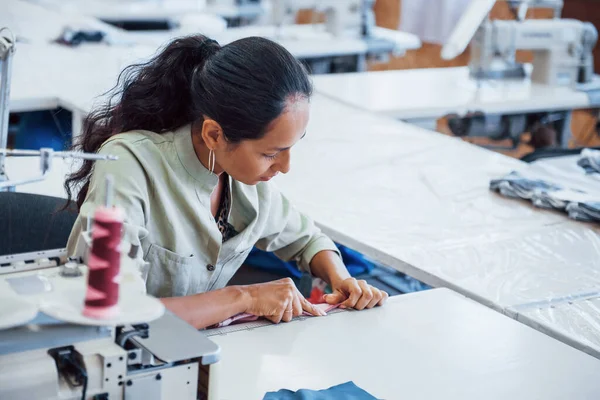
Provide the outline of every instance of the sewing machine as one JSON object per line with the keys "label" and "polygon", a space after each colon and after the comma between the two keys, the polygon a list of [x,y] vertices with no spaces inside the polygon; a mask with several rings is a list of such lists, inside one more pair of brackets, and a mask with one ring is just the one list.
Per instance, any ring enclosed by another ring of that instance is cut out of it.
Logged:
{"label": "sewing machine", "polygon": [[[167,311],[158,299],[146,295],[143,275],[147,264],[135,255],[141,250],[122,241],[120,261],[118,315],[102,319],[87,317],[83,311],[87,288],[89,255],[92,244],[92,228],[88,225],[73,256],[68,258],[65,249],[38,249],[29,253],[0,255],[0,398],[21,399],[176,399],[197,399],[202,366],[218,362],[219,347],[194,328]],[[6,187],[33,182],[41,178],[36,176],[26,181],[6,181],[1,184]],[[42,165],[51,163],[53,152],[42,149]],[[75,153],[67,155],[75,158],[106,157]],[[0,150],[8,155],[22,155],[36,152],[10,151]],[[20,194],[6,192],[6,196]],[[55,153],[64,158],[65,153]]]}
{"label": "sewing machine", "polygon": [[[169,312],[165,313],[161,303],[156,299],[143,295],[141,291],[143,284],[127,266],[121,275],[123,282],[121,292],[121,318],[104,325],[81,315],[87,271],[85,265],[72,261],[60,266],[24,272],[12,272],[1,276],[0,317],[0,398],[13,399],[179,399],[196,399],[201,366],[218,361],[219,348],[202,334]],[[14,263],[29,262],[20,259]]]}
{"label": "sewing machine", "polygon": [[554,18],[560,18],[563,6],[563,0],[504,0],[510,6],[518,20],[523,20],[526,16],[527,10],[531,8],[541,8],[550,9],[554,10]]}
{"label": "sewing machine", "polygon": [[[562,7],[562,0],[524,1],[510,1],[511,5],[516,8],[516,20],[489,20],[487,16],[496,0],[473,1],[460,20],[450,38],[441,51],[442,58],[449,60],[461,54],[470,42],[470,54],[469,71],[473,79],[483,82],[529,81],[534,84],[541,84],[553,87],[568,87],[588,93],[591,108],[600,105],[600,85],[594,76],[592,51],[598,39],[598,32],[591,23],[557,18],[544,20],[524,19],[528,7],[553,7],[557,13]],[[519,114],[517,109],[512,115],[485,115],[474,109],[469,115],[450,118],[449,125],[454,134],[461,136],[484,136],[499,140],[509,138],[516,144],[523,132],[532,132],[534,141],[539,140],[539,147],[558,145],[567,148],[570,137],[570,111],[541,112],[532,114]],[[533,62],[527,66],[515,61],[517,50],[530,50],[533,54]]]}
{"label": "sewing machine", "polygon": [[[311,48],[318,48],[326,44],[332,49],[322,56],[312,57],[296,56],[306,61],[311,72],[315,74],[334,72],[365,71],[367,66],[367,58],[379,61],[387,61],[390,54],[399,56],[404,54],[406,50],[419,48],[421,43],[416,36],[376,26],[373,8],[374,0],[327,0],[323,1],[307,0],[271,0],[271,24],[275,29],[271,38],[281,43],[302,40]],[[313,10],[313,24],[307,25],[295,25],[296,14],[299,10]],[[329,67],[330,61],[335,54],[333,69]],[[344,51],[343,48],[354,49]]]}
{"label": "sewing machine", "polygon": [[370,35],[370,30],[375,24],[372,8],[374,4],[374,0],[346,0],[342,1],[336,0],[314,1],[316,0],[272,0],[272,13],[273,23],[277,26],[293,23],[297,12],[304,9],[311,9],[317,15],[322,12],[325,16],[325,30],[334,36],[339,37],[361,38]]}
{"label": "sewing machine", "polygon": [[[87,288],[89,255],[92,242],[91,223],[83,233],[73,257],[68,258],[65,249],[38,249],[28,253],[0,255],[0,398],[21,399],[171,399],[197,399],[202,366],[218,362],[219,347],[194,328],[167,311],[159,300],[146,294],[143,276],[147,265],[136,253],[141,250],[122,241],[120,261],[118,314],[101,319],[86,316],[83,311]],[[33,182],[43,178],[54,156],[95,159],[104,162],[110,162],[110,157],[79,153],[55,152],[45,149],[40,152],[42,174],[27,180],[1,182],[4,187]],[[6,155],[36,155],[31,151],[12,151],[0,149]],[[111,189],[107,185],[106,194],[110,198]],[[9,196],[19,193],[5,193]]]}
{"label": "sewing machine", "polygon": [[[479,79],[525,78],[525,67],[515,61],[516,50],[532,50],[533,56],[531,80],[535,82],[558,86],[572,86],[591,82],[593,75],[593,56],[592,51],[598,39],[598,32],[592,24],[575,20],[560,19],[540,20],[531,19],[510,21],[504,20],[485,21],[477,31],[471,43],[471,56],[469,66],[472,76]],[[442,51],[442,56],[448,60],[452,55]]]}
{"label": "sewing machine", "polygon": [[[146,265],[136,254],[141,250],[122,241],[119,247],[120,256],[117,313],[104,318],[90,317],[83,312],[88,296],[89,257],[92,246],[92,227],[89,223],[72,257],[68,257],[65,249],[33,249],[25,253],[0,255],[0,399],[112,399],[196,399],[203,372],[201,366],[218,362],[220,348],[194,328],[167,311],[159,300],[146,294],[143,276]],[[0,195],[20,197],[21,193],[1,193],[5,189],[45,179],[55,158],[71,158],[109,162],[115,157],[75,152],[55,152],[48,148],[39,151],[6,149],[10,60],[14,47],[13,42],[2,39],[0,98],[1,117],[0,146]],[[4,170],[5,156],[40,157],[40,174],[25,179],[11,180]],[[106,191],[109,204],[112,190],[108,179]]]}
{"label": "sewing machine", "polygon": [[206,0],[206,6],[204,10],[209,13],[217,15],[224,18],[227,22],[229,27],[253,24],[262,17],[265,11],[264,0]]}

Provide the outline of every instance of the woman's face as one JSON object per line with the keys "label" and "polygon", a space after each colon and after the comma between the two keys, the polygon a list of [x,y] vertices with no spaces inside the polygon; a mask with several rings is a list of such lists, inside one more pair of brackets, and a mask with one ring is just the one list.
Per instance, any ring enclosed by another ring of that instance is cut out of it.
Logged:
{"label": "woman's face", "polygon": [[229,174],[233,179],[249,185],[254,185],[262,181],[268,181],[279,173],[286,173],[290,170],[291,154],[291,149],[305,134],[309,118],[309,99],[298,99],[288,105],[283,113],[270,124],[266,133],[260,140],[246,140],[234,146],[229,146],[215,153],[217,162],[221,168]]}

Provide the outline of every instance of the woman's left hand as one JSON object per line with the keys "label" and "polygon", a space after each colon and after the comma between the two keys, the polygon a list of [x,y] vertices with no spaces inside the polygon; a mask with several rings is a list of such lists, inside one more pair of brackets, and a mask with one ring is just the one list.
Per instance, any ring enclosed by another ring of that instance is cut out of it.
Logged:
{"label": "woman's left hand", "polygon": [[386,292],[378,289],[370,285],[364,280],[357,280],[354,278],[347,278],[336,285],[332,287],[333,293],[324,296],[324,300],[329,304],[337,304],[341,303],[340,308],[353,308],[358,310],[369,309],[375,306],[383,305],[389,296]]}

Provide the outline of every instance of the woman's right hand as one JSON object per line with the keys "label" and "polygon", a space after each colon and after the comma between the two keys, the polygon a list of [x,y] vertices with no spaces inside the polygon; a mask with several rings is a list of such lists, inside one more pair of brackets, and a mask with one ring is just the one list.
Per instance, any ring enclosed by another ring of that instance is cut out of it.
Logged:
{"label": "woman's right hand", "polygon": [[290,278],[285,278],[271,282],[252,285],[250,285],[244,287],[248,296],[248,306],[244,312],[254,315],[264,317],[275,323],[291,321],[293,317],[299,316],[305,311],[315,316],[322,316],[326,314],[314,306],[304,298]]}

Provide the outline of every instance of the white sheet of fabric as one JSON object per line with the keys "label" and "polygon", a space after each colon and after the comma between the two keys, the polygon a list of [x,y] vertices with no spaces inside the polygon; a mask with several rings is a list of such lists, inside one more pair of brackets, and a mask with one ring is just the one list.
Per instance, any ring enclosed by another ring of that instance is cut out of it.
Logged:
{"label": "white sheet of fabric", "polygon": [[450,36],[454,28],[470,3],[476,0],[401,0],[401,14],[399,30],[417,35],[424,42],[433,43],[443,45]]}

